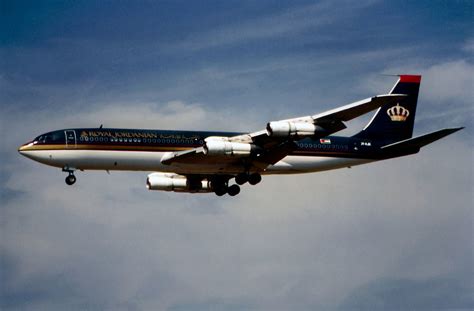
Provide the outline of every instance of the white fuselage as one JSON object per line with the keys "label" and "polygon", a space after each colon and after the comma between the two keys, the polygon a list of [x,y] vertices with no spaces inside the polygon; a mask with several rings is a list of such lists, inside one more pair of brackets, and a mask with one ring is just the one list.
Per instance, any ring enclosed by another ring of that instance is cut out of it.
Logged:
{"label": "white fuselage", "polygon": [[[85,170],[109,170],[174,172],[180,174],[194,174],[239,173],[242,169],[238,167],[224,167],[222,168],[215,164],[205,164],[165,165],[160,162],[165,152],[135,151],[109,150],[86,150],[66,149],[64,150],[31,150],[19,151],[25,156],[41,163],[55,167]],[[375,160],[364,159],[312,156],[289,155],[276,163],[267,167],[261,174],[292,174],[322,171],[353,166],[368,163]]]}

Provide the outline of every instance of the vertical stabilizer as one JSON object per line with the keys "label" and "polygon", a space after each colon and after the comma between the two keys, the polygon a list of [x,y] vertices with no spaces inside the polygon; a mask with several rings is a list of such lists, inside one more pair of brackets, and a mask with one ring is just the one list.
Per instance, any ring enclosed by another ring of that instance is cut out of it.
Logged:
{"label": "vertical stabilizer", "polygon": [[389,94],[405,94],[408,96],[395,104],[388,104],[379,108],[371,120],[363,130],[353,137],[375,140],[382,140],[388,143],[404,140],[412,137],[413,130],[420,83],[421,79],[421,75],[400,75],[399,79]]}

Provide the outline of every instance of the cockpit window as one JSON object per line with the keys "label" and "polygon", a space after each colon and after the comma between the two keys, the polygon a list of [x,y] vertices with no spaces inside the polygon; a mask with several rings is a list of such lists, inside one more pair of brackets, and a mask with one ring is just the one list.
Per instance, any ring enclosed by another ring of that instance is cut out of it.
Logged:
{"label": "cockpit window", "polygon": [[56,143],[64,143],[64,131],[56,131],[51,133],[51,137],[50,138],[51,142]]}
{"label": "cockpit window", "polygon": [[56,144],[61,143],[65,143],[65,140],[64,131],[54,131],[56,132],[52,132],[44,134],[34,139],[36,140],[33,140],[39,142],[37,143],[47,144],[51,143]]}

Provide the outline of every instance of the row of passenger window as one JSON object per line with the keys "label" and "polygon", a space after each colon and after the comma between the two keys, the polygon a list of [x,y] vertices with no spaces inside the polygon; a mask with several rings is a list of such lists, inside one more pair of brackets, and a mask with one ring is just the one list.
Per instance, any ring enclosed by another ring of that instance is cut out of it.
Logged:
{"label": "row of passenger window", "polygon": [[347,145],[327,144],[319,144],[303,143],[299,143],[298,146],[299,148],[310,149],[329,149],[346,151],[349,149]]}
{"label": "row of passenger window", "polygon": [[[95,137],[81,136],[79,141],[92,142],[104,142],[127,143],[152,143],[152,144],[156,143],[177,144],[175,143],[184,144],[189,144],[191,145],[195,143],[193,140],[182,140],[170,139],[166,139],[134,138],[118,138],[110,137],[112,138],[104,137]],[[203,144],[202,139],[198,143]]]}

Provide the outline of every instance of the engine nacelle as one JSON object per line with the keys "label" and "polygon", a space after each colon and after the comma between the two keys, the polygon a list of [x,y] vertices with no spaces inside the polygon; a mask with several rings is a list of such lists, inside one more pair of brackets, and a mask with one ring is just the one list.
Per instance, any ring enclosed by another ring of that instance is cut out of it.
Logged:
{"label": "engine nacelle", "polygon": [[204,154],[209,155],[216,155],[237,156],[249,156],[257,148],[254,145],[247,143],[230,142],[223,140],[217,140],[211,139],[213,140],[206,140],[206,141],[203,147],[204,149]]}
{"label": "engine nacelle", "polygon": [[209,181],[205,180],[195,180],[189,179],[185,176],[180,175],[172,173],[153,173],[148,175],[146,183],[148,189],[151,190],[172,191],[177,192],[187,192],[194,193],[201,192],[203,193],[208,192],[212,192],[211,187]]}
{"label": "engine nacelle", "polygon": [[313,136],[317,132],[321,131],[321,132],[325,131],[323,128],[312,123],[306,122],[277,121],[273,121],[268,123],[266,129],[268,136],[280,137],[299,136]]}

